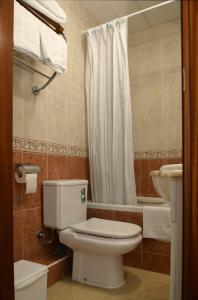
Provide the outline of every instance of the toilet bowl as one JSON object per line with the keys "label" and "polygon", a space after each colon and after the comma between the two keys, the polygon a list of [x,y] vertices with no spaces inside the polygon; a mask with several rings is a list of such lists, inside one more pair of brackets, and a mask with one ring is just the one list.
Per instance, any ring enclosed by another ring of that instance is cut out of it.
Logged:
{"label": "toilet bowl", "polygon": [[73,266],[72,279],[84,283],[105,288],[117,288],[123,285],[125,281],[124,279],[123,270],[122,255],[135,249],[140,243],[142,239],[141,233],[141,229],[138,225],[127,223],[93,218],[89,220],[73,226],[71,228],[60,231],[59,236],[60,242],[68,246],[74,250],[74,261]]}
{"label": "toilet bowl", "polygon": [[105,288],[117,288],[124,284],[124,277],[122,255],[131,251],[138,247],[141,242],[142,238],[141,232],[142,230],[140,226],[130,223],[93,218],[86,221],[87,205],[87,180],[52,180],[43,182],[44,190],[43,204],[44,208],[44,225],[51,228],[58,229],[59,239],[61,243],[69,247],[73,250],[73,267],[72,276],[73,280],[88,284]]}

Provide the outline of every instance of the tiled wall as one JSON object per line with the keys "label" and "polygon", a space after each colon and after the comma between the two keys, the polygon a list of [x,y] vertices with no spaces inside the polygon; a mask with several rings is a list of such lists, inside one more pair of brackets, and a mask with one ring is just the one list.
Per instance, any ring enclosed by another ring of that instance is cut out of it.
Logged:
{"label": "tiled wall", "polygon": [[[150,239],[143,239],[143,240],[139,247],[124,256],[124,263],[125,265],[144,269],[156,272],[164,273],[169,274],[170,272],[170,243],[167,243]],[[119,221],[133,223],[138,225],[142,227],[143,225],[143,217],[142,213],[119,211],[105,210],[89,208],[88,211],[88,219],[94,217],[104,219],[114,220]]]}
{"label": "tiled wall", "polygon": [[[87,10],[81,1],[70,1],[60,0],[58,1],[67,14],[68,22],[64,25],[67,38],[68,48],[68,69],[66,73],[56,77],[50,85],[37,96],[33,95],[31,91],[33,85],[42,85],[46,80],[38,74],[31,72],[14,65],[14,96],[13,135],[18,138],[35,140],[43,142],[54,143],[65,146],[87,148],[86,112],[85,93],[84,81],[85,51],[86,44],[85,35],[82,34],[82,31],[98,24],[97,22]],[[52,74],[54,72],[41,63],[36,62],[24,56],[22,58],[27,60],[29,64],[42,71],[48,74]]]}
{"label": "tiled wall", "polygon": [[129,35],[129,61],[133,125],[133,135],[135,155],[135,172],[137,195],[148,196],[157,196],[149,174],[151,170],[159,169],[162,164],[181,163],[182,135],[182,108],[181,65],[181,27],[180,20],[176,20],[167,23],[149,28]]}
{"label": "tiled wall", "polygon": [[180,19],[149,28],[129,35],[129,63],[132,107],[133,123],[134,151],[148,151],[155,150],[166,151],[176,149],[182,150],[182,85],[181,80],[182,76],[181,65],[181,28]]}
{"label": "tiled wall", "polygon": [[[52,246],[47,246],[40,242],[35,236],[36,232],[40,231],[43,227],[42,216],[42,181],[48,179],[67,179],[78,178],[87,179],[89,175],[87,153],[86,114],[84,83],[85,43],[85,37],[81,32],[86,29],[97,25],[97,22],[87,10],[81,1],[72,1],[58,0],[59,3],[66,12],[69,20],[65,26],[65,31],[68,42],[68,71],[63,75],[58,75],[50,85],[43,91],[38,96],[34,96],[31,91],[32,86],[37,85],[41,85],[46,81],[42,77],[15,65],[14,67],[13,122],[13,133],[14,135],[13,146],[14,151],[13,158],[14,163],[32,163],[40,166],[41,171],[38,177],[38,189],[36,194],[26,195],[24,186],[13,181],[14,215],[14,261],[21,259],[36,260],[42,259],[52,253]],[[48,74],[52,74],[48,67],[23,57],[28,63]]]}
{"label": "tiled wall", "polygon": [[45,245],[36,238],[35,233],[43,229],[42,214],[42,181],[48,179],[71,179],[75,178],[84,179],[88,179],[89,175],[89,171],[87,158],[44,154],[43,154],[18,151],[13,153],[13,157],[14,163],[27,163],[39,165],[41,170],[40,174],[38,176],[38,188],[36,194],[25,194],[25,185],[19,184],[14,180],[13,185],[14,211],[14,260],[16,261],[23,258],[29,260],[39,260],[49,255],[52,251],[52,246]]}

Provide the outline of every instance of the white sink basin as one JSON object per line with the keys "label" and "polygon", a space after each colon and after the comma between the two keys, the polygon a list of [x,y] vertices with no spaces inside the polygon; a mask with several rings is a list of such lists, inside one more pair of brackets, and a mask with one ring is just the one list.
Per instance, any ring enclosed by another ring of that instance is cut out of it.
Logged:
{"label": "white sink basin", "polygon": [[160,170],[152,171],[151,172],[152,179],[154,186],[156,190],[159,195],[160,196],[165,199],[170,200],[170,183],[171,178],[168,176],[164,176],[165,173],[173,173],[177,171],[181,171],[182,169],[182,164],[171,164],[169,165],[165,165],[160,168]]}

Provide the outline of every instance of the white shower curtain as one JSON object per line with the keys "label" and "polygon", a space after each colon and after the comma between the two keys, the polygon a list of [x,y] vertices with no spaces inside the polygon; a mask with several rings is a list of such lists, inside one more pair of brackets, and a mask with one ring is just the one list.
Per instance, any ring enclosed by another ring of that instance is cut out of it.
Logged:
{"label": "white shower curtain", "polygon": [[87,48],[86,71],[85,79],[87,100],[89,157],[92,199],[96,203],[119,204],[132,204],[136,202],[136,196],[133,155],[132,138],[132,120],[129,79],[128,60],[128,47],[127,43],[128,33],[127,20],[120,19],[104,25],[88,30],[87,35]]}

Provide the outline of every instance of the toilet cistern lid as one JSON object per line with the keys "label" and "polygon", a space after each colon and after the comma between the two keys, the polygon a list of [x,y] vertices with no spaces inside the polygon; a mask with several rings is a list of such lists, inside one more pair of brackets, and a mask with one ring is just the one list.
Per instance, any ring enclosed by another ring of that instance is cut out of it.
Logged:
{"label": "toilet cistern lid", "polygon": [[86,185],[88,184],[88,180],[80,179],[60,179],[58,180],[47,180],[43,181],[43,185],[46,186],[53,186],[53,185],[57,186],[57,185],[61,186],[65,186]]}
{"label": "toilet cistern lid", "polygon": [[117,238],[122,239],[127,238],[131,238],[140,234],[142,230],[140,226],[134,224],[123,222],[107,220],[95,218],[91,218],[91,219],[75,225],[72,225],[70,228],[74,231],[80,233],[88,234],[97,236],[106,237]]}

